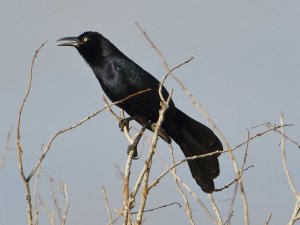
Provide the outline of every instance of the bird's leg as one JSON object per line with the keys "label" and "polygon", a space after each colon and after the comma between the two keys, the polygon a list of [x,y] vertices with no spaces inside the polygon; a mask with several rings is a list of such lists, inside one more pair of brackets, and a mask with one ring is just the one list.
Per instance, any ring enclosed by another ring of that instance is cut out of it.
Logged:
{"label": "bird's leg", "polygon": [[[158,131],[158,136],[163,139],[163,140],[169,144],[171,143],[171,140],[169,136],[168,136],[163,128],[160,128]],[[147,128],[153,132],[155,132],[156,126],[156,124],[152,122],[149,122],[147,126]]]}
{"label": "bird's leg", "polygon": [[129,129],[129,122],[135,119],[135,117],[126,117],[128,118],[121,119],[119,122],[119,126],[122,132],[124,131],[124,127],[127,127],[128,131]]}
{"label": "bird's leg", "polygon": [[143,125],[142,129],[140,131],[134,140],[134,142],[130,145],[128,146],[127,153],[128,154],[132,151],[134,151],[133,156],[134,160],[135,159],[139,158],[137,157],[138,155],[137,150],[137,146],[144,132],[148,126],[148,125],[150,122],[147,123],[147,124]]}

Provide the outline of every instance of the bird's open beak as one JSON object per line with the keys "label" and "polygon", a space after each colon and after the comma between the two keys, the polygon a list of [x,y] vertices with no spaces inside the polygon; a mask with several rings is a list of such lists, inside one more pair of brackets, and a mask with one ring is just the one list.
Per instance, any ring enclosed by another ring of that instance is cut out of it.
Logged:
{"label": "bird's open beak", "polygon": [[81,41],[76,37],[64,37],[66,38],[62,38],[58,40],[57,41],[57,42],[62,41],[63,41],[65,42],[57,45],[59,46],[69,46],[78,47],[81,43]]}

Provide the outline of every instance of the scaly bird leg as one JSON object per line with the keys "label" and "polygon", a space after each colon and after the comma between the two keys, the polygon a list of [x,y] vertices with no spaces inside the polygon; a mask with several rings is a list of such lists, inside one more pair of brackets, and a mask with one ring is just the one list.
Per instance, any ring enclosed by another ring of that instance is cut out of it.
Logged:
{"label": "scaly bird leg", "polygon": [[149,123],[149,121],[147,124],[143,125],[142,129],[140,131],[134,140],[134,142],[130,145],[128,146],[127,153],[128,154],[132,151],[134,151],[133,156],[134,159],[138,159],[138,157],[137,146],[141,138]]}
{"label": "scaly bird leg", "polygon": [[[169,136],[168,136],[163,128],[160,128],[158,132],[158,136],[163,139],[163,140],[169,144],[171,143],[171,140]],[[153,132],[155,132],[156,126],[156,124],[152,122],[149,122],[147,126],[147,128]]]}
{"label": "scaly bird leg", "polygon": [[119,126],[122,132],[124,132],[124,127],[127,127],[128,131],[129,129],[129,122],[136,119],[134,118],[136,117],[126,117],[128,118],[121,119],[119,122]]}

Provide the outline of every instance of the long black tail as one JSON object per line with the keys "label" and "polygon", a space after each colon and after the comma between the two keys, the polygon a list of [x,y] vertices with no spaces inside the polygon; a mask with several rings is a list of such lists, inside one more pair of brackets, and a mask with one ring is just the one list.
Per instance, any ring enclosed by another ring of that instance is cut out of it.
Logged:
{"label": "long black tail", "polygon": [[[186,157],[192,157],[190,156],[200,155],[213,152],[217,150],[222,150],[223,148],[221,143],[217,136],[207,127],[188,116],[180,110],[176,108],[176,126],[173,122],[171,126],[167,125],[165,128],[168,134],[180,147]],[[188,164],[191,171],[193,177],[204,192],[210,193],[214,191],[215,188],[213,180],[218,176],[220,172],[218,158],[219,154],[215,154],[215,155],[203,158],[188,161]]]}

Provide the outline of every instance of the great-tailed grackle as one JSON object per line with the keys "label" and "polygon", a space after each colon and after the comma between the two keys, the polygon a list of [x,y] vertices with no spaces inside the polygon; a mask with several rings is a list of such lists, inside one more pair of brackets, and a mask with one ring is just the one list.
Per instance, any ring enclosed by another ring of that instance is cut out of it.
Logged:
{"label": "great-tailed grackle", "polygon": [[[159,115],[160,103],[160,99],[158,91],[160,83],[157,79],[134,62],[125,55],[107,39],[97,32],[86,32],[77,37],[68,37],[57,40],[64,42],[58,46],[71,46],[75,47],[91,68],[104,91],[111,101],[118,101],[136,93],[150,88],[150,91],[137,95],[122,102],[117,105],[124,110],[139,123],[144,126],[153,131],[153,127],[148,125],[152,122],[152,126],[157,122]],[[189,117],[175,106],[173,101],[171,100],[162,125],[162,130],[160,135],[166,142],[170,143],[172,138],[178,144],[186,157],[209,153],[223,149],[221,142],[217,137],[209,128]],[[213,192],[215,188],[213,180],[218,176],[220,172],[218,158],[218,153],[212,156],[188,161],[192,175],[202,190],[209,193]],[[165,99],[168,97],[168,91],[163,86],[162,93]]]}

